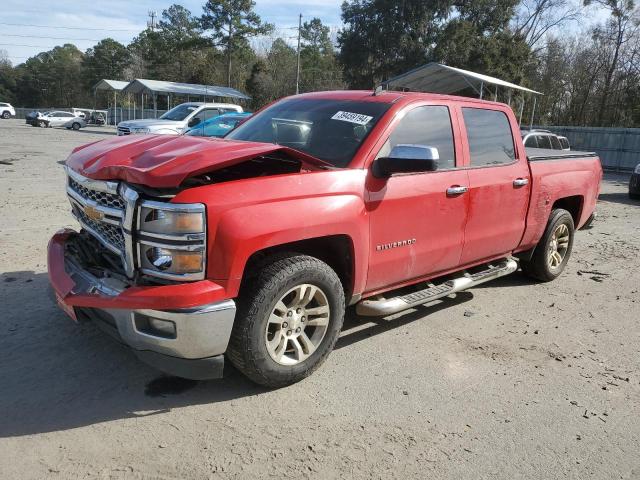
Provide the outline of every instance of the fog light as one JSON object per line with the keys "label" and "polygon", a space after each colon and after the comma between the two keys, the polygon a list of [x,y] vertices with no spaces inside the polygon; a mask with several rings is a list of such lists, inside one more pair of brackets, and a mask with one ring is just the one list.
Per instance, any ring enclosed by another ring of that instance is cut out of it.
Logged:
{"label": "fog light", "polygon": [[155,330],[173,338],[177,337],[176,336],[176,331],[175,324],[171,321],[163,320],[155,318],[149,317],[149,324],[152,330]]}
{"label": "fog light", "polygon": [[175,339],[177,336],[175,323],[171,321],[152,317],[136,312],[134,315],[135,326],[136,330],[142,333],[153,336],[171,339]]}

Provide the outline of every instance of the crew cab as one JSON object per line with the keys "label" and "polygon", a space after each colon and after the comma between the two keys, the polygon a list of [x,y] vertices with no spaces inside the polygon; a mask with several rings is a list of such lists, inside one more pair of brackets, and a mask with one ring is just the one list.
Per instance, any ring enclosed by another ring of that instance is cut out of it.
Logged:
{"label": "crew cab", "polygon": [[157,119],[145,119],[124,121],[119,123],[117,127],[117,135],[121,136],[132,134],[168,134],[177,135],[185,132],[189,129],[218,116],[227,113],[238,113],[243,111],[242,107],[234,104],[218,103],[188,102],[178,105],[165,113]]}
{"label": "crew cab", "polygon": [[93,321],[131,348],[140,359],[168,373],[195,379],[220,378],[226,358],[254,382],[272,387],[285,386],[306,377],[326,359],[339,336],[346,308],[353,305],[360,316],[386,316],[424,304],[521,269],[535,280],[550,281],[560,276],[570,256],[575,232],[593,216],[603,170],[596,154],[524,148],[515,116],[507,105],[468,98],[404,92],[337,91],[306,94],[286,98],[264,108],[221,139],[192,136],[155,135],[115,137],[76,148],[66,161],[68,197],[81,230],[63,229],[54,235],[48,246],[49,277],[60,306],[76,321]]}

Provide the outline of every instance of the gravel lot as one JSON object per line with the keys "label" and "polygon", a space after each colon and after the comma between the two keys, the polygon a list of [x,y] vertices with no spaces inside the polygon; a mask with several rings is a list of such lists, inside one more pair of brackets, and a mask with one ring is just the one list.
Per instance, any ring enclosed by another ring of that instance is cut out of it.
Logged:
{"label": "gravel lot", "polygon": [[164,378],[91,325],[76,326],[52,302],[46,271],[46,243],[58,228],[74,225],[64,191],[62,163],[73,147],[114,133],[112,126],[74,131],[32,128],[17,120],[0,122],[0,478],[251,478],[255,477],[491,479],[640,478],[640,204],[628,201],[625,176],[606,175],[595,228],[578,234],[569,266],[561,278],[550,284],[535,284],[518,273],[430,306],[411,311],[395,319],[372,322],[349,313],[342,338],[324,366],[310,378],[294,386],[272,392],[258,388],[233,371],[223,380],[197,383]]}

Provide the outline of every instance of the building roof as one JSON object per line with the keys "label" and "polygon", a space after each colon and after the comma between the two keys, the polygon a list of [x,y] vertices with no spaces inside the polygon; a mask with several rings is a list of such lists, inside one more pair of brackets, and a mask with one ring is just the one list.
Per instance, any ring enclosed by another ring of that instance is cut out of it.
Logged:
{"label": "building roof", "polygon": [[527,92],[538,95],[542,95],[542,93],[493,77],[433,62],[414,69],[383,82],[387,88],[403,88],[415,91],[449,94],[463,90],[470,87],[479,92],[483,84],[489,84]]}
{"label": "building roof", "polygon": [[106,79],[102,79],[94,86],[94,90],[107,90],[120,91],[124,89],[130,82],[124,81],[112,80]]}
{"label": "building roof", "polygon": [[143,79],[135,79],[123,88],[123,93],[132,93],[137,94],[141,93],[152,94],[175,94],[199,96],[210,96],[231,98],[238,99],[250,99],[250,97],[233,88],[207,85],[182,83]]}

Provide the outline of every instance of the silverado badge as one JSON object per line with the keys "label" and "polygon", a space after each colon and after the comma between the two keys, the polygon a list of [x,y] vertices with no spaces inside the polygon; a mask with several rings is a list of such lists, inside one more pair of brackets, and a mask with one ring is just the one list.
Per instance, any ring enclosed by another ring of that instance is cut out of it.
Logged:
{"label": "silverado badge", "polygon": [[415,244],[416,243],[416,239],[414,238],[412,239],[404,240],[385,244],[377,245],[376,248],[377,251],[387,250],[388,249],[406,246]]}
{"label": "silverado badge", "polygon": [[83,210],[84,214],[92,220],[96,221],[100,221],[104,218],[104,214],[102,212],[91,206],[87,205],[88,206],[84,206]]}

